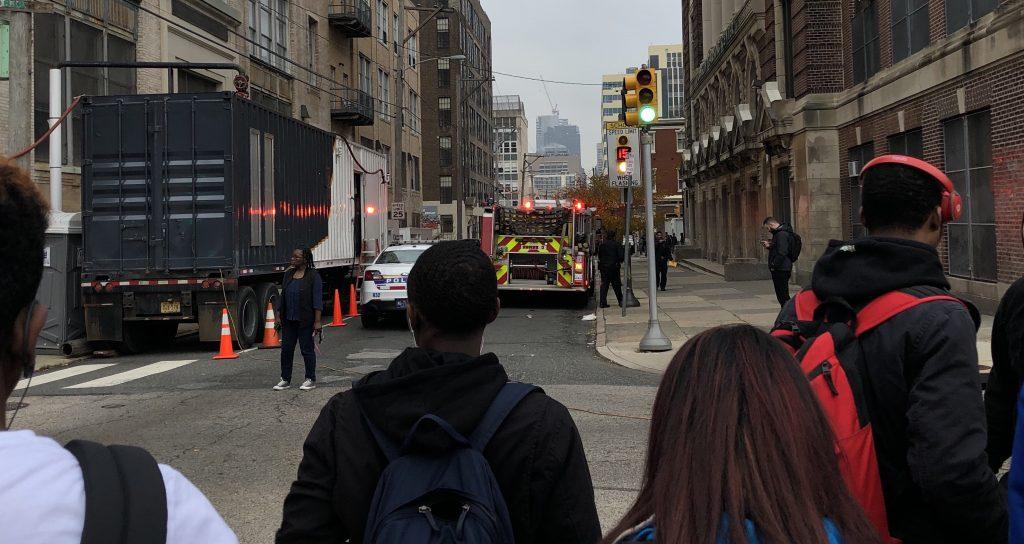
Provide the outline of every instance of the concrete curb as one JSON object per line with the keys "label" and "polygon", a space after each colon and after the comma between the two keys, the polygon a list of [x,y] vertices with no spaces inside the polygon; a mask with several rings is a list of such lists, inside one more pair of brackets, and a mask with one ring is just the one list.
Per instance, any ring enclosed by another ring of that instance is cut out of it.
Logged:
{"label": "concrete curb", "polygon": [[92,355],[85,355],[73,357],[67,357],[51,355],[37,355],[35,367],[35,371],[39,371],[50,368],[68,366],[90,358]]}
{"label": "concrete curb", "polygon": [[[595,349],[599,356],[612,363],[623,367],[659,375],[664,371],[649,367],[633,362],[626,358],[618,355],[607,345],[607,330],[604,317],[604,308],[598,307],[596,311],[597,317],[596,326]],[[618,308],[616,305],[611,308]]]}

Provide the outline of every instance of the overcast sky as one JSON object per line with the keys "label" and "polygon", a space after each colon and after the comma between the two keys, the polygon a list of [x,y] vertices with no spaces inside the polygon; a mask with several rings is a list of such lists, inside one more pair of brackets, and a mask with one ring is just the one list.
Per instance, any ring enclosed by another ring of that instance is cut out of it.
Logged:
{"label": "overcast sky", "polygon": [[[595,146],[600,137],[600,84],[602,74],[621,72],[628,66],[637,66],[647,61],[647,46],[654,44],[681,44],[681,0],[480,0],[492,22],[493,71],[554,80],[595,83],[596,87],[547,83],[548,90],[561,115],[580,127],[583,166],[588,173],[595,163]],[[532,152],[536,142],[536,116],[552,113],[541,83],[495,74],[494,94],[518,94],[525,103],[530,130],[529,140]]]}

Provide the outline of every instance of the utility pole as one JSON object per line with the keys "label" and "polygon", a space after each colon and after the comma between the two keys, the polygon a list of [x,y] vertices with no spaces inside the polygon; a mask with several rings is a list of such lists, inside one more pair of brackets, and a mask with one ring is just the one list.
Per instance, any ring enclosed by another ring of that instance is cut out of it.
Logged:
{"label": "utility pole", "polygon": [[[5,17],[10,23],[9,44],[9,121],[8,148],[5,154],[12,155],[34,141],[32,128],[33,112],[31,92],[33,79],[32,67],[32,17],[30,11],[6,11]],[[15,161],[19,167],[29,170],[34,153],[29,153]]]}
{"label": "utility pole", "polygon": [[653,137],[649,128],[645,126],[641,130],[641,143],[646,209],[646,232],[648,252],[648,285],[649,317],[648,330],[639,345],[639,351],[654,352],[668,351],[672,349],[672,342],[661,330],[657,312],[657,286],[654,227],[653,194],[652,149]]}

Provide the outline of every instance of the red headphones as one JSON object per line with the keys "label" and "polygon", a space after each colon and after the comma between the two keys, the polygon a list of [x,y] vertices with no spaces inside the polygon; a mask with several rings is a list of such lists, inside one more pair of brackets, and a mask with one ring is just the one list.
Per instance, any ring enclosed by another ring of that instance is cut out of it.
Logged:
{"label": "red headphones", "polygon": [[961,217],[963,209],[963,201],[961,195],[956,191],[953,183],[945,173],[929,163],[916,158],[900,155],[883,155],[872,160],[862,169],[861,176],[872,167],[884,164],[896,164],[906,166],[918,170],[939,183],[942,187],[941,212],[943,223],[957,220]]}

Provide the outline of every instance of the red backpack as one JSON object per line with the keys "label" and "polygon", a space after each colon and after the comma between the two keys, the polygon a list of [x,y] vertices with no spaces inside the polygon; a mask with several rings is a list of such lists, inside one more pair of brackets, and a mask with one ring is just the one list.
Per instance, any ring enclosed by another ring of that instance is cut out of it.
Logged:
{"label": "red backpack", "polygon": [[867,407],[861,348],[857,338],[900,313],[923,303],[942,300],[962,302],[937,290],[925,294],[905,291],[894,291],[877,298],[858,311],[838,297],[820,301],[813,291],[808,289],[795,296],[796,323],[779,324],[771,334],[782,340],[795,355],[836,435],[840,469],[848,488],[886,542],[899,543],[889,533],[886,511],[872,429]]}

